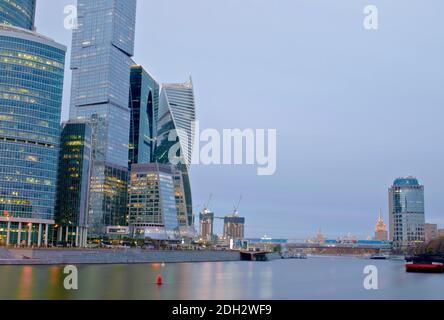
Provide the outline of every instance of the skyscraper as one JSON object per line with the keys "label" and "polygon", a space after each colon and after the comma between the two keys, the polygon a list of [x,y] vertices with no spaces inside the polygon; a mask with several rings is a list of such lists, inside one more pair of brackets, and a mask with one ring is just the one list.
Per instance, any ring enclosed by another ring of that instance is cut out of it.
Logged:
{"label": "skyscraper", "polygon": [[5,244],[15,244],[38,245],[47,244],[54,221],[54,212],[60,132],[60,126],[66,47],[32,31],[0,24],[0,178],[0,229],[5,230],[0,235]]}
{"label": "skyscraper", "polygon": [[133,63],[131,58],[134,52],[134,44],[136,9],[137,0],[78,0],[78,28],[73,31],[71,66],[72,74],[71,106],[70,115],[71,119],[77,119],[91,122],[93,127],[93,138],[92,142],[93,156],[93,163],[90,199],[90,216],[92,223],[91,236],[101,236],[109,223],[125,222],[126,206],[122,206],[122,192],[128,178],[128,154],[130,123],[130,110],[128,106],[130,87],[130,67]]}
{"label": "skyscraper", "polygon": [[172,165],[156,164],[133,164],[131,171],[131,176],[129,190],[129,224],[133,234],[137,238],[149,238],[157,240],[168,240],[177,239],[179,234],[176,206],[174,195],[175,191],[173,177],[175,169]]}
{"label": "skyscraper", "polygon": [[424,186],[420,185],[418,181],[415,177],[409,176],[408,177],[396,179],[389,190],[390,235],[390,238],[393,243],[394,249],[403,250],[425,241],[425,233],[424,229],[425,221]]}
{"label": "skyscraper", "polygon": [[388,241],[388,232],[386,224],[385,224],[382,216],[382,212],[380,210],[378,221],[376,225],[375,232],[375,240],[384,241]]}
{"label": "skyscraper", "polygon": [[154,152],[157,120],[153,115],[158,113],[159,101],[159,85],[150,74],[141,67],[137,65],[132,65],[131,70],[130,82],[131,86],[129,104],[131,112],[129,147],[129,168],[134,164],[145,164],[153,162],[154,158]]}
{"label": "skyscraper", "polygon": [[187,225],[181,227],[188,227],[193,225],[193,213],[191,187],[189,176],[189,169],[192,158],[193,145],[195,136],[195,122],[196,118],[194,94],[192,81],[181,84],[164,84],[161,91],[158,114],[153,116],[157,119],[157,139],[155,153],[155,161],[160,163],[169,164],[174,164],[181,171],[184,195],[183,196],[186,207],[186,220]]}
{"label": "skyscraper", "polygon": [[34,30],[34,25],[36,4],[36,0],[0,0],[0,24],[4,24],[30,30]]}
{"label": "skyscraper", "polygon": [[89,195],[89,190],[91,175],[91,165],[92,151],[91,147],[92,139],[92,128],[90,123],[86,122],[69,122],[62,125],[62,129],[58,175],[57,194],[55,212],[56,223],[58,224],[58,241],[70,243],[76,246],[82,246],[86,245],[88,229]]}

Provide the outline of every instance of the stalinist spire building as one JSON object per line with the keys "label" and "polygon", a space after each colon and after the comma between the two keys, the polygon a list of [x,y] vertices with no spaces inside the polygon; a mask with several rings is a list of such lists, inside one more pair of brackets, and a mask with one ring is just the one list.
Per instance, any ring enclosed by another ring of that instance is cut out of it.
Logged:
{"label": "stalinist spire building", "polygon": [[384,222],[383,218],[382,217],[382,212],[380,209],[378,221],[376,225],[375,232],[375,240],[386,241],[388,241],[388,231],[387,226]]}

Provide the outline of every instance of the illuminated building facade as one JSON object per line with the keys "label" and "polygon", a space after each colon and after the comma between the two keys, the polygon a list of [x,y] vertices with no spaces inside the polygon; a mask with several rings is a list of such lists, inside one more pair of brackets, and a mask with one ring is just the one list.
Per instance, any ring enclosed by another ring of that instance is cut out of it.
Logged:
{"label": "illuminated building facade", "polygon": [[176,240],[179,235],[179,226],[177,218],[177,213],[175,197],[174,175],[176,170],[172,165],[153,164],[134,164],[131,169],[131,173],[129,189],[128,209],[129,215],[129,225],[134,237],[144,239],[148,238],[158,240]]}
{"label": "illuminated building facade", "polygon": [[87,241],[89,202],[89,186],[91,174],[92,145],[92,125],[86,122],[70,122],[63,124],[62,129],[60,148],[57,191],[55,215],[57,226],[57,232],[58,242],[65,242],[77,247],[86,245]]}
{"label": "illuminated building facade", "polygon": [[106,234],[107,227],[113,227],[126,226],[127,222],[126,211],[127,207],[128,175],[128,168],[112,165],[105,162],[93,162],[92,175],[90,185],[89,222],[89,228],[88,233],[91,238],[99,238]]}
{"label": "illuminated building facade", "polygon": [[0,243],[7,245],[17,244],[24,245],[46,245],[51,235],[54,222],[54,214],[60,132],[61,106],[62,98],[66,47],[34,32],[0,24],[0,197]]}
{"label": "illuminated building facade", "polygon": [[36,0],[2,0],[0,3],[0,24],[4,24],[21,28],[29,30],[34,30],[34,25],[36,4]]}
{"label": "illuminated building facade", "polygon": [[424,230],[425,220],[424,191],[424,186],[420,185],[418,181],[415,177],[409,176],[408,177],[396,179],[389,190],[390,235],[390,239],[393,243],[393,248],[400,250],[404,250],[417,244],[425,241],[425,234]]}
{"label": "illuminated building facade", "polygon": [[136,13],[137,0],[77,0],[78,14],[78,28],[73,30],[71,65],[72,73],[71,103],[70,116],[71,120],[80,120],[92,123],[93,133],[92,145],[93,161],[90,196],[90,236],[97,237],[106,234],[106,227],[113,226],[118,226],[126,223],[126,208],[125,199],[126,185],[128,178],[128,164],[130,128],[130,110],[128,106],[130,90],[130,68],[133,62]]}
{"label": "illuminated building facade", "polygon": [[384,241],[388,241],[388,231],[387,226],[384,222],[382,215],[382,212],[380,212],[377,224],[376,225],[375,232],[375,236],[374,240]]}

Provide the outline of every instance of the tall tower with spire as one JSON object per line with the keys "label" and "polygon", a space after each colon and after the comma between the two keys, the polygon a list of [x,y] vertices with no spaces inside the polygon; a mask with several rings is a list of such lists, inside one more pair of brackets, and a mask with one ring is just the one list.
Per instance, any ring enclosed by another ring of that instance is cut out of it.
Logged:
{"label": "tall tower with spire", "polygon": [[380,208],[378,221],[375,229],[375,240],[386,241],[388,241],[388,231],[387,226],[384,222],[382,215],[382,211]]}

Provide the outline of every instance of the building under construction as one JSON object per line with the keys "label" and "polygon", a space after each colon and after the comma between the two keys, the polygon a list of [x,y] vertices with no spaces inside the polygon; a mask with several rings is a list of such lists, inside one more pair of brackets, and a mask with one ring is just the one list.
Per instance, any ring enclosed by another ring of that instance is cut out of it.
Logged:
{"label": "building under construction", "polygon": [[214,236],[213,230],[214,222],[214,213],[207,209],[204,209],[199,215],[199,220],[200,230],[199,234],[201,240],[212,241]]}
{"label": "building under construction", "polygon": [[235,214],[232,215],[226,216],[224,219],[224,238],[227,239],[243,239],[244,237],[245,225],[245,218]]}

